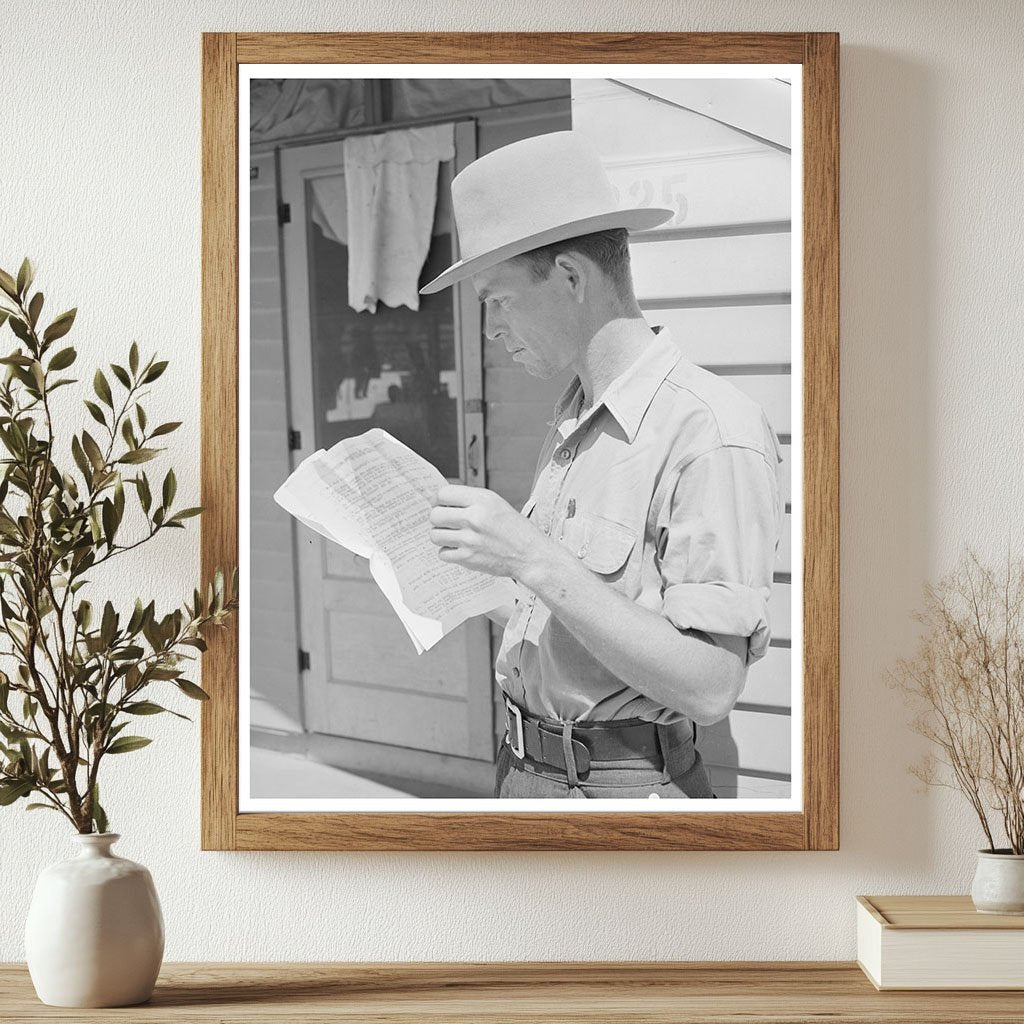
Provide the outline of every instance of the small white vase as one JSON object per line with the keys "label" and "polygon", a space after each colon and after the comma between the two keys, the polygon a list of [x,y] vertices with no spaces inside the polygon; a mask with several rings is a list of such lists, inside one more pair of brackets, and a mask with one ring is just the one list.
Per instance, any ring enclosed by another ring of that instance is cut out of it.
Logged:
{"label": "small white vase", "polygon": [[978,851],[978,864],[971,891],[975,909],[982,913],[1024,915],[1024,854],[1014,854],[1008,850],[986,851]]}
{"label": "small white vase", "polygon": [[39,875],[28,914],[25,937],[27,965],[39,1000],[48,1005],[70,1007],[113,1007],[139,1004],[151,996],[162,962],[164,943],[163,917],[150,872],[143,866],[113,854],[110,847],[121,837],[116,833],[73,835],[81,847],[80,855],[47,867]]}

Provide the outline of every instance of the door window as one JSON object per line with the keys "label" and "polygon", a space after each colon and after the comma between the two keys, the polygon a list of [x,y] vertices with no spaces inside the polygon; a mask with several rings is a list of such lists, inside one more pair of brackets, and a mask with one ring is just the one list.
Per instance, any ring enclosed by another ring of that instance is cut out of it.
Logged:
{"label": "door window", "polygon": [[[314,202],[306,202],[309,247],[310,318],[316,448],[328,448],[340,440],[379,426],[432,463],[449,479],[459,478],[459,451],[460,375],[455,341],[453,289],[420,297],[420,310],[378,304],[376,312],[357,312],[348,305],[348,247],[321,225]],[[453,242],[447,223],[433,236],[420,281],[429,281],[453,262]],[[442,163],[438,189],[448,189],[451,178],[451,165]]]}

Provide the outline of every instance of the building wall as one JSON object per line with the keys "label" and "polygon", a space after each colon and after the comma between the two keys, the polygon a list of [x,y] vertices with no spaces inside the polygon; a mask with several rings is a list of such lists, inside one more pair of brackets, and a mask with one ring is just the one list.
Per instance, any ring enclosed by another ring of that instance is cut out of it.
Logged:
{"label": "building wall", "polygon": [[302,721],[296,604],[297,584],[292,519],[273,499],[274,492],[291,471],[288,432],[290,426],[287,401],[284,296],[282,281],[275,153],[271,151],[253,152],[250,162],[250,338],[239,341],[250,345],[250,503],[251,651],[254,725],[284,727]]}
{"label": "building wall", "polygon": [[[573,127],[593,142],[624,205],[662,206],[676,211],[675,216],[653,231],[637,233],[631,238],[631,260],[637,297],[649,323],[664,325],[686,358],[723,377],[763,407],[781,442],[780,480],[786,512],[783,530],[788,541],[791,534],[791,264],[790,155],[750,135],[788,140],[791,87],[773,78],[707,85],[659,80],[577,79],[573,79]],[[773,637],[767,655],[750,668],[746,685],[733,713],[718,723],[697,729],[697,743],[718,797],[786,797],[791,796],[792,668],[791,547],[787,542],[778,551],[769,611]],[[698,112],[708,106],[715,120]]]}
{"label": "building wall", "polygon": [[[596,0],[585,11],[534,0],[475,6],[382,0],[371,8],[292,0],[275,3],[184,2],[171,6],[101,0],[89,5],[16,2],[0,43],[4,136],[20,142],[0,147],[0,264],[9,269],[26,253],[37,259],[49,310],[80,307],[72,336],[83,366],[122,358],[132,337],[173,360],[147,404],[150,417],[186,421],[168,442],[183,501],[198,503],[200,227],[199,35],[202,30],[479,30],[750,31],[835,30],[842,32],[842,262],[841,850],[827,853],[315,854],[202,853],[199,849],[198,728],[172,718],[152,720],[153,745],[110,764],[104,795],[122,854],[149,865],[164,905],[168,960],[849,959],[855,954],[855,894],[967,892],[981,836],[968,808],[947,790],[920,791],[905,766],[923,750],[885,676],[896,658],[911,651],[922,584],[953,565],[968,542],[990,560],[1021,549],[1024,362],[1019,341],[1024,299],[1018,280],[1024,217],[1019,191],[1024,131],[1018,108],[1022,31],[1017,2],[795,0],[783,5],[741,0],[655,0],[629,5]],[[0,897],[9,926],[0,931],[0,960],[19,960],[32,879],[42,866],[74,851],[63,820],[0,807]],[[198,528],[163,537],[103,584],[127,607],[141,589],[166,609],[190,594],[198,573]]]}
{"label": "building wall", "polygon": [[[283,269],[277,220],[278,166],[273,151],[260,146],[250,159],[251,232],[252,334],[251,410],[252,622],[252,724],[261,731],[257,741],[279,743],[283,732],[297,732],[298,727],[409,746],[425,745],[420,726],[431,696],[403,697],[404,704],[380,724],[375,705],[361,710],[357,698],[340,706],[334,717],[358,725],[325,727],[309,709],[339,702],[337,688],[329,685],[331,699],[307,692],[318,683],[300,677],[297,662],[296,602],[298,590],[291,518],[273,501],[273,493],[292,468],[287,443],[288,417]],[[519,506],[527,493],[548,416],[537,416],[537,408],[550,409],[560,382],[522,382],[501,345],[487,344],[482,380],[487,412],[485,442],[488,486]],[[571,127],[568,81],[538,83],[538,98],[514,103],[515,96],[486,96],[481,89],[467,90],[465,104],[446,92],[437,102],[424,94],[415,115],[429,116],[433,102],[459,118],[471,112],[476,120],[476,149],[478,157],[520,138]],[[368,599],[365,567],[351,567],[347,553],[330,545],[326,550],[339,593],[344,590],[348,606],[359,609],[363,635],[375,638],[378,646],[400,645],[390,663],[376,658],[387,681],[393,684],[396,665],[416,662],[394,615],[374,587]],[[480,753],[481,736],[469,735],[464,750],[452,751],[450,735],[474,727],[460,707],[445,718],[444,748],[467,757]],[[457,645],[447,688],[466,686],[465,652]],[[494,685],[491,676],[474,673],[468,684],[479,692]],[[487,722],[486,731],[502,728],[503,711]],[[433,672],[448,670],[435,654],[431,662]],[[302,685],[307,686],[304,716],[300,710]],[[501,105],[485,106],[489,97]]]}

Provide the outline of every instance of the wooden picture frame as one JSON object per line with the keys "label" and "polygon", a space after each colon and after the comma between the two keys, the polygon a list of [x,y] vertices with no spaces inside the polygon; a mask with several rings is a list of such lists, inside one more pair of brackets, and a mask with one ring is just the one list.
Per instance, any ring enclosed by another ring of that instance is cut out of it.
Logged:
{"label": "wooden picture frame", "polygon": [[839,841],[839,623],[838,76],[839,38],[834,33],[684,33],[348,34],[204,33],[202,41],[202,425],[201,433],[202,573],[208,579],[216,566],[238,565],[239,233],[239,66],[245,64],[313,63],[334,64],[798,64],[802,66],[803,238],[803,649],[802,809],[790,812],[728,811],[703,813],[295,812],[239,811],[239,639],[237,625],[214,636],[203,658],[203,684],[212,697],[203,707],[201,730],[202,849],[213,850],[835,850]]}

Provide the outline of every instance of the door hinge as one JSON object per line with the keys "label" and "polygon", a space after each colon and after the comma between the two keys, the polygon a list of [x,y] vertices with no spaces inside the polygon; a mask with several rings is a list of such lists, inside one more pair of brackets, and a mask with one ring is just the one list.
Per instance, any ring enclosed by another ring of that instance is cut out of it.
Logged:
{"label": "door hinge", "polygon": [[295,451],[301,449],[301,431],[291,428],[288,431],[288,447],[289,451]]}
{"label": "door hinge", "polygon": [[286,203],[280,203],[278,206],[278,221],[281,226],[291,222],[291,213],[290,204]]}
{"label": "door hinge", "polygon": [[309,652],[300,648],[298,651],[299,671],[308,671],[310,668],[310,656]]}

